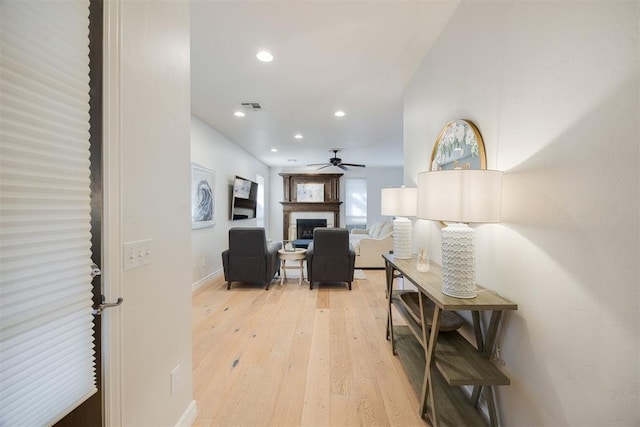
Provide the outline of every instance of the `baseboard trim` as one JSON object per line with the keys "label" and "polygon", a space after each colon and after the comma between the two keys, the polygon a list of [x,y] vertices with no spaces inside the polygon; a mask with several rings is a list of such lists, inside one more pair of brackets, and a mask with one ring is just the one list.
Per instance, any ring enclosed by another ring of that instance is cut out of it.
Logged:
{"label": "baseboard trim", "polygon": [[198,281],[192,284],[192,292],[198,289],[207,283],[222,275],[223,272],[221,268],[217,270],[204,277]]}
{"label": "baseboard trim", "polygon": [[178,421],[175,427],[191,427],[194,423],[197,417],[197,402],[194,400],[192,400],[186,410]]}

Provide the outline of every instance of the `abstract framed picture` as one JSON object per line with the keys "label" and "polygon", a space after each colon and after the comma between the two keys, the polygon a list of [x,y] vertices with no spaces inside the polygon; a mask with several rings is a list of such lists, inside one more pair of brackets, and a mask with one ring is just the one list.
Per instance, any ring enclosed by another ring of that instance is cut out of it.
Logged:
{"label": "abstract framed picture", "polygon": [[195,163],[192,163],[191,191],[192,219],[192,229],[211,227],[215,224],[215,196],[214,192],[215,184],[215,172]]}
{"label": "abstract framed picture", "polygon": [[300,203],[303,202],[324,202],[324,184],[320,183],[298,183],[297,188],[296,201]]}

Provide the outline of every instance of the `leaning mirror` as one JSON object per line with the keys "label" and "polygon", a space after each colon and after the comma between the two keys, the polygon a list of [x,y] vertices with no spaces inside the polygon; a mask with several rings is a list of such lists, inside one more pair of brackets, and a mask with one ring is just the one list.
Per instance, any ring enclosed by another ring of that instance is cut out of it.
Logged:
{"label": "leaning mirror", "polygon": [[457,169],[486,169],[486,160],[485,149],[483,141],[479,131],[473,123],[467,120],[459,119],[447,123],[440,133],[433,148],[431,157],[430,170],[434,171],[438,170]]}

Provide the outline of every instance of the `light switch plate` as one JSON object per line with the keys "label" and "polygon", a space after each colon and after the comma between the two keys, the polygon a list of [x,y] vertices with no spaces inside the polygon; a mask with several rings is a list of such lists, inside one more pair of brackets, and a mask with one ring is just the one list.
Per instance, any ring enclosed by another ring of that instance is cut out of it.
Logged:
{"label": "light switch plate", "polygon": [[152,240],[149,239],[138,241],[125,243],[123,246],[123,257],[124,269],[127,270],[139,267],[150,263],[152,259],[152,250],[151,246]]}

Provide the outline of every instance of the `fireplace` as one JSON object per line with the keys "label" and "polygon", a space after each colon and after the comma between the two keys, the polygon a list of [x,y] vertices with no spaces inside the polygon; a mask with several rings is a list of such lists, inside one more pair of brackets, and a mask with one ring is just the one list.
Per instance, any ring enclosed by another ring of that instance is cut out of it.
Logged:
{"label": "fireplace", "polygon": [[297,238],[298,240],[303,239],[313,239],[313,230],[318,227],[327,227],[327,219],[296,219]]}
{"label": "fireplace", "polygon": [[[340,227],[340,193],[339,182],[342,174],[301,174],[281,173],[283,180],[283,199],[281,203],[283,207],[283,240],[295,240],[299,239],[297,219],[325,219],[324,227]],[[298,201],[299,194],[305,195],[302,189],[312,186],[317,189],[322,184],[322,191],[318,191],[317,200],[308,200],[304,198]],[[307,240],[312,241],[312,233]]]}

